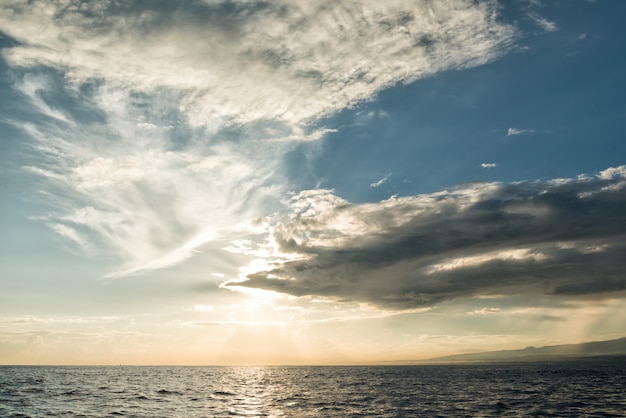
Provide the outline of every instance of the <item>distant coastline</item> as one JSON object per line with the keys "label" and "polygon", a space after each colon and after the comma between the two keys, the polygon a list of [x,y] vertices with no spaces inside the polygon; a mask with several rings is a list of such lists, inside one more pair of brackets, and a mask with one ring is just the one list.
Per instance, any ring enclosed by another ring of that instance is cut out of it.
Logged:
{"label": "distant coastline", "polygon": [[421,360],[396,361],[384,362],[384,364],[441,364],[493,362],[523,362],[546,361],[569,360],[602,359],[620,361],[626,361],[626,336],[618,339],[602,341],[598,341],[575,344],[568,344],[537,347],[528,347],[521,349],[517,349],[468,353],[444,356]]}

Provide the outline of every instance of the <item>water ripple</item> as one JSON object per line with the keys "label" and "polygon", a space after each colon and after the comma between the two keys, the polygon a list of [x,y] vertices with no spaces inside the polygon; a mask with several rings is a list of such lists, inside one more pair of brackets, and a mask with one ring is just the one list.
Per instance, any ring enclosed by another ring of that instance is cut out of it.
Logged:
{"label": "water ripple", "polygon": [[626,416],[626,362],[622,359],[590,361],[546,362],[534,364],[490,364],[431,366],[261,367],[0,367],[0,417],[42,417],[55,416],[94,417],[308,417],[340,417],[455,416],[479,417],[506,416]]}

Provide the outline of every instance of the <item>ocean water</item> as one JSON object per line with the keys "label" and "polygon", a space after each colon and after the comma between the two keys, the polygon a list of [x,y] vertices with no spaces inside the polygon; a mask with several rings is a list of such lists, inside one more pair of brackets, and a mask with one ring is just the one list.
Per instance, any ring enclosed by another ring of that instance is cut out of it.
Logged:
{"label": "ocean water", "polygon": [[122,366],[112,367],[0,366],[0,417],[7,417],[339,417],[484,416],[626,416],[626,361],[622,359],[500,364],[389,366],[251,367],[164,367]]}

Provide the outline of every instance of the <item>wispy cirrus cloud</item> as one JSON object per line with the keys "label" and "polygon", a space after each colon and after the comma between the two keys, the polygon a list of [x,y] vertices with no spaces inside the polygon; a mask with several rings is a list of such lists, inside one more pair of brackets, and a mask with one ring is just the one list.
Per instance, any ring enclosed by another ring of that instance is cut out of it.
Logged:
{"label": "wispy cirrus cloud", "polygon": [[558,31],[558,27],[556,23],[557,22],[551,21],[535,13],[529,13],[528,15],[531,19],[532,20],[546,32],[551,32]]}
{"label": "wispy cirrus cloud", "polygon": [[[19,81],[16,86],[30,101],[33,110],[49,118],[13,122],[34,138],[32,163],[27,168],[44,180],[43,199],[53,207],[45,220],[55,232],[83,247],[92,246],[123,261],[113,277],[174,265],[190,257],[198,247],[215,240],[237,238],[244,224],[277,209],[286,184],[279,174],[281,159],[293,142],[319,139],[328,128],[316,125],[321,117],[374,97],[381,90],[398,83],[408,82],[446,70],[470,67],[489,62],[508,50],[515,36],[514,28],[499,21],[495,2],[419,2],[400,0],[373,3],[328,1],[305,3],[295,1],[245,2],[215,1],[151,2],[86,2],[5,0],[0,6],[0,30],[17,42],[1,51]],[[64,103],[51,92],[64,91]]]}
{"label": "wispy cirrus cloud", "polygon": [[160,107],[167,108],[169,93],[150,95],[151,105],[147,110],[142,104],[147,98],[115,89],[111,90],[101,89],[96,96],[86,97],[97,102],[99,112],[107,121],[52,120],[38,125],[30,123],[24,126],[35,140],[31,145],[36,164],[24,167],[45,180],[43,200],[53,206],[52,212],[41,218],[60,236],[92,252],[115,257],[123,263],[110,275],[117,276],[174,265],[192,256],[195,249],[210,241],[237,234],[243,223],[259,217],[277,205],[279,186],[270,179],[279,162],[270,158],[285,146],[279,143],[241,147],[236,144],[217,140],[205,130],[186,129],[182,135],[150,114]]}
{"label": "wispy cirrus cloud", "polygon": [[375,188],[379,187],[384,184],[388,182],[389,178],[390,177],[392,173],[388,173],[388,174],[379,180],[370,184],[370,187]]}
{"label": "wispy cirrus cloud", "polygon": [[294,214],[273,230],[273,238],[282,252],[299,256],[294,259],[269,262],[270,268],[250,273],[243,280],[226,281],[225,286],[260,288],[297,296],[323,296],[339,300],[364,302],[389,309],[406,309],[431,306],[447,300],[487,294],[509,295],[526,294],[543,294],[572,297],[589,297],[624,293],[626,286],[622,273],[625,266],[622,256],[626,234],[623,206],[626,202],[626,166],[606,169],[596,175],[542,182],[496,183],[476,183],[449,191],[403,198],[393,198],[378,203],[352,204],[333,195],[331,191],[321,190],[302,193],[293,199]]}
{"label": "wispy cirrus cloud", "polygon": [[524,129],[512,128],[508,128],[506,136],[508,137],[511,136],[515,136],[535,133],[536,131],[532,129]]}
{"label": "wispy cirrus cloud", "polygon": [[541,27],[545,32],[553,32],[559,30],[556,22],[550,20],[544,17],[537,11],[544,7],[541,1],[533,1],[531,0],[526,7],[527,11],[526,15],[537,25]]}

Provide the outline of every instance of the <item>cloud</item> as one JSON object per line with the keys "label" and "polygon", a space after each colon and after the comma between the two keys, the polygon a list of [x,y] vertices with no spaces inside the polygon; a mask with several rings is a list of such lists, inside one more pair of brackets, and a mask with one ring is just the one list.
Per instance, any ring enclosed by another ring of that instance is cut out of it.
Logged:
{"label": "cloud", "polygon": [[18,90],[29,98],[38,111],[44,115],[62,122],[70,123],[68,116],[58,109],[52,107],[41,97],[41,93],[45,93],[50,90],[50,85],[47,78],[36,74],[27,74],[23,79],[21,83],[16,86]]}
{"label": "cloud", "polygon": [[515,136],[525,134],[535,133],[537,131],[530,129],[525,129],[509,128],[506,135],[507,137],[510,136]]}
{"label": "cloud", "polygon": [[324,1],[308,3],[294,1],[248,2],[153,2],[129,1],[121,5],[115,1],[87,2],[75,5],[62,1],[37,1],[27,4],[10,0],[3,3],[0,24],[2,31],[22,43],[4,53],[9,62],[24,67],[43,65],[59,69],[74,83],[80,84],[90,80],[105,80],[115,86],[146,91],[164,87],[183,92],[180,105],[191,123],[201,125],[224,122],[243,123],[269,119],[295,125],[347,107],[399,82],[409,82],[446,69],[470,67],[493,60],[509,46],[514,35],[513,29],[497,20],[497,5],[493,2],[470,3],[460,0],[452,0],[444,3],[397,0],[373,3]]}
{"label": "cloud", "polygon": [[57,233],[80,246],[122,261],[111,276],[121,276],[174,265],[192,256],[199,247],[212,242],[245,237],[244,224],[281,208],[279,201],[287,184],[280,174],[281,159],[296,141],[314,141],[330,130],[317,124],[322,117],[373,97],[382,90],[398,83],[407,83],[445,70],[468,68],[492,61],[510,49],[516,33],[512,26],[499,22],[497,3],[454,0],[443,2],[396,0],[377,2],[216,1],[92,2],[7,0],[0,3],[0,31],[17,42],[1,51],[16,80],[16,87],[29,100],[33,110],[48,117],[12,122],[34,138],[28,170],[42,179],[42,199],[52,207],[45,220]]}
{"label": "cloud", "polygon": [[544,18],[539,15],[535,13],[529,13],[528,15],[531,19],[532,20],[546,32],[551,32],[558,31],[558,28],[556,22],[550,21],[548,19]]}
{"label": "cloud", "polygon": [[[97,108],[104,121],[51,120],[39,125],[23,125],[35,141],[29,144],[35,165],[26,166],[26,170],[44,179],[42,197],[46,203],[55,205],[48,215],[40,217],[59,235],[94,254],[116,258],[121,263],[110,276],[120,276],[174,265],[192,256],[197,248],[213,240],[245,233],[240,226],[278,207],[281,187],[272,178],[278,164],[274,157],[284,151],[285,145],[280,143],[242,145],[219,140],[205,129],[195,130],[178,126],[176,130],[170,129],[167,119],[153,114],[169,109],[170,93],[151,94],[149,107],[144,104],[147,99],[136,93],[101,87],[96,94],[84,96],[85,106],[93,105],[92,101],[97,101]],[[45,84],[52,85],[54,80],[49,79]]]}
{"label": "cloud", "polygon": [[467,312],[471,315],[477,315],[475,314],[482,315],[486,315],[502,313],[500,308],[483,308],[481,309],[476,310],[469,312]]}
{"label": "cloud", "polygon": [[89,243],[74,229],[66,225],[62,224],[50,224],[49,227],[59,235],[64,238],[69,240],[73,242],[85,251],[89,248]]}
{"label": "cloud", "polygon": [[388,173],[386,176],[379,180],[370,184],[370,187],[375,188],[379,187],[384,184],[388,182],[389,177],[391,176],[391,173]]}
{"label": "cloud", "polygon": [[484,168],[494,168],[498,165],[495,163],[481,163],[481,167]]}
{"label": "cloud", "polygon": [[78,317],[39,317],[31,315],[26,315],[24,316],[0,317],[0,324],[16,325],[58,324],[83,324],[102,323],[132,320],[132,316],[100,316]]}
{"label": "cloud", "polygon": [[328,190],[309,191],[298,195],[292,200],[293,214],[273,229],[273,238],[283,252],[299,258],[288,260],[275,259],[267,262],[271,267],[249,273],[243,280],[233,280],[224,285],[265,289],[297,296],[322,296],[341,301],[359,301],[386,308],[402,310],[435,305],[443,301],[480,295],[544,294],[565,297],[593,297],[624,292],[626,288],[624,252],[626,233],[626,166],[608,169],[595,175],[541,182],[497,183],[473,183],[450,191],[386,200],[378,203],[352,204],[335,196]]}

